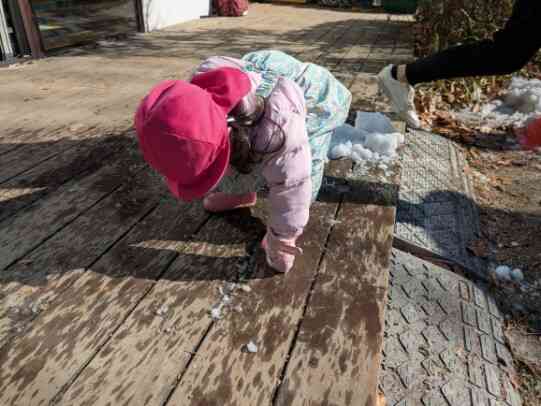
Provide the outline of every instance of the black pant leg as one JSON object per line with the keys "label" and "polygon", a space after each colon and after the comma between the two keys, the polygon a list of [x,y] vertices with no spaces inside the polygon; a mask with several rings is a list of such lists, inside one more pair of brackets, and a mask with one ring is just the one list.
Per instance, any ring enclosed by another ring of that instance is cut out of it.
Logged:
{"label": "black pant leg", "polygon": [[517,0],[512,15],[503,28],[495,34],[492,40],[485,40],[450,48],[407,65],[406,75],[411,85],[437,80],[462,77],[509,74],[522,68],[535,54],[541,46],[541,0]]}

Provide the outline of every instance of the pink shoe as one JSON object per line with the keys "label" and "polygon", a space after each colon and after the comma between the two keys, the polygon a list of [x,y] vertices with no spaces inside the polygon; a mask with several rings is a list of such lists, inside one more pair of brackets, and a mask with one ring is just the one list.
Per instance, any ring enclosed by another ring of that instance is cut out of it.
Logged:
{"label": "pink shoe", "polygon": [[294,264],[296,256],[303,254],[303,250],[295,245],[297,239],[291,239],[283,240],[273,235],[272,231],[268,231],[261,244],[266,254],[267,264],[275,270],[282,273],[288,273],[292,268]]}
{"label": "pink shoe", "polygon": [[214,192],[207,195],[203,200],[203,205],[206,210],[210,212],[217,213],[255,206],[257,200],[257,196],[255,192],[252,192],[240,195],[228,194],[221,192]]}

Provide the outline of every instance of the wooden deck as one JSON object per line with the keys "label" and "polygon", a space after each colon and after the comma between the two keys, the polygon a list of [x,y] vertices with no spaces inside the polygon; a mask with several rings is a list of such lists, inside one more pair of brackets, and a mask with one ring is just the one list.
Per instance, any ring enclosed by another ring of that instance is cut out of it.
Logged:
{"label": "wooden deck", "polygon": [[[382,110],[371,75],[388,62],[407,57],[407,23],[382,16],[281,6],[257,5],[246,19],[201,20],[164,32],[129,40],[114,52],[119,59],[99,64],[77,83],[93,83],[96,74],[112,74],[132,63],[140,75],[146,66],[149,73],[131,86],[132,72],[118,79],[118,88],[129,89],[119,95],[113,86],[109,96],[123,106],[98,118],[86,111],[89,106],[100,107],[108,89],[57,88],[59,92],[26,105],[13,90],[13,104],[0,106],[0,114],[13,117],[11,128],[0,135],[0,405],[371,405],[375,404],[383,329],[383,316],[395,209],[392,197],[398,178],[383,181],[377,175],[361,178],[351,175],[351,162],[335,162],[328,166],[326,187],[312,209],[311,220],[301,242],[304,251],[290,275],[277,275],[268,269],[258,244],[264,232],[265,200],[254,209],[223,215],[208,215],[198,203],[188,204],[175,201],[141,159],[132,131],[104,130],[104,120],[127,123],[137,101],[154,79],[172,77],[174,68],[186,75],[201,58],[215,54],[238,56],[255,48],[274,47],[328,67],[354,91],[354,108]],[[107,59],[111,50],[99,50],[54,58],[20,72],[7,72],[8,79],[42,86],[49,80],[76,81],[86,60]],[[62,98],[82,126],[78,127],[59,113],[54,97]],[[179,59],[157,73],[163,57],[165,42]],[[221,319],[212,319],[211,309],[219,307]],[[258,352],[248,352],[245,346],[252,341]],[[32,112],[43,121],[37,129]],[[0,84],[0,90],[11,91],[8,84]]]}

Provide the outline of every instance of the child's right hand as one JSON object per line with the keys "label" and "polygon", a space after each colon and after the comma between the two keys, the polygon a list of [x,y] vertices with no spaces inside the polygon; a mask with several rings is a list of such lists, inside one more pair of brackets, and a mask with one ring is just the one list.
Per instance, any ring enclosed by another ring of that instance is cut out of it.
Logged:
{"label": "child's right hand", "polygon": [[302,249],[295,246],[296,238],[292,239],[283,239],[277,236],[275,236],[271,230],[268,230],[262,242],[262,246],[266,253],[267,264],[275,270],[279,272],[286,273],[290,271],[294,264],[295,257],[303,253]]}

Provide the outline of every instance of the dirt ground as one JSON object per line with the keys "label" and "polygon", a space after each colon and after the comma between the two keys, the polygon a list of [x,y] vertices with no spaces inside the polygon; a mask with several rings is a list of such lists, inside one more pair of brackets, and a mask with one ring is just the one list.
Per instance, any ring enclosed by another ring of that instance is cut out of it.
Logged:
{"label": "dirt ground", "polygon": [[464,171],[472,179],[479,208],[481,231],[480,239],[472,242],[468,248],[471,253],[484,259],[489,270],[494,270],[499,264],[522,270],[525,279],[520,283],[500,280],[491,272],[491,289],[507,319],[506,337],[515,357],[518,374],[516,383],[527,406],[541,406],[541,193],[541,151],[524,151],[519,149],[513,131],[509,129],[493,133],[484,133],[466,126],[452,118],[447,109],[432,114],[439,118],[432,122],[434,131],[457,141],[465,151],[469,165]]}
{"label": "dirt ground", "polygon": [[498,299],[501,307],[508,315],[508,325],[507,338],[517,361],[522,394],[526,405],[537,405],[541,403],[541,322],[541,153],[520,151],[505,148],[498,140],[506,136],[494,136],[493,143],[485,138],[484,147],[468,147],[468,156],[478,200],[480,207],[482,242],[471,247],[472,251],[485,258],[493,265],[507,265],[514,269],[519,268],[524,272],[524,283],[520,284],[501,282],[494,279],[493,292]]}

